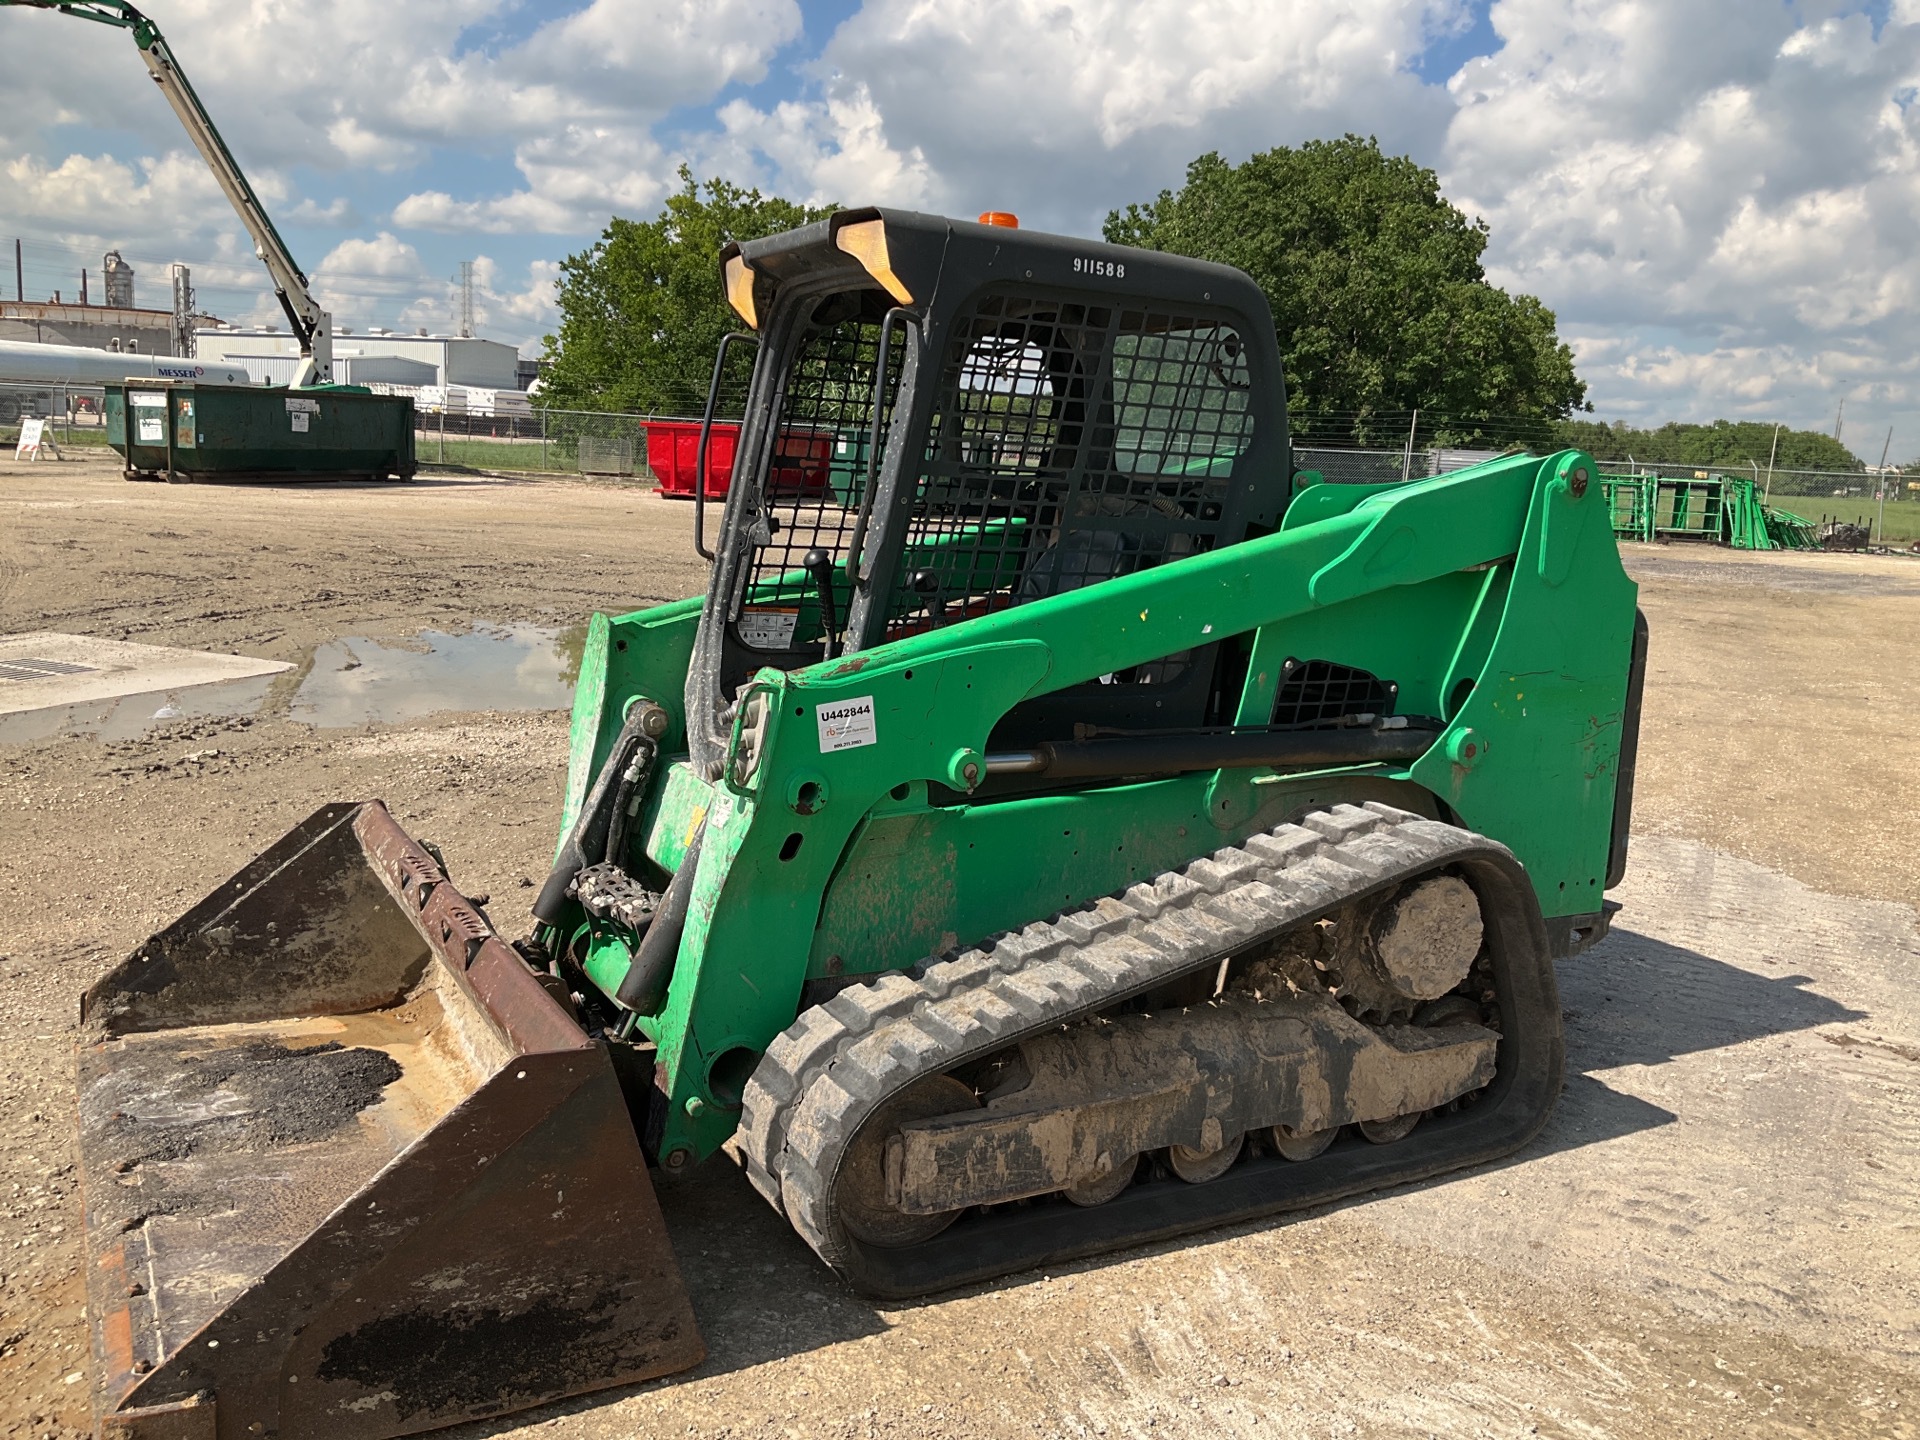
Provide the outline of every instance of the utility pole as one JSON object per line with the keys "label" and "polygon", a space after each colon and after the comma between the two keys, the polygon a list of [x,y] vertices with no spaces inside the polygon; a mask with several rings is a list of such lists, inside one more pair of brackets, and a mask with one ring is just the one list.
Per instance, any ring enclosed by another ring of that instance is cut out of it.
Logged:
{"label": "utility pole", "polygon": [[174,352],[176,356],[191,357],[197,353],[197,340],[194,330],[193,318],[196,307],[196,297],[192,286],[190,266],[175,261],[169,267],[172,296],[172,326],[174,334]]}
{"label": "utility pole", "polygon": [[20,239],[16,238],[15,245],[16,273],[16,300],[24,303],[24,283],[23,276],[22,243]]}
{"label": "utility pole", "polygon": [[460,315],[457,334],[464,339],[473,337],[474,317],[473,276],[475,261],[462,259],[459,263]]}
{"label": "utility pole", "polygon": [[1844,407],[1844,397],[1842,397],[1837,410],[1833,438],[1838,442],[1841,438],[1843,425]]}
{"label": "utility pole", "polygon": [[1770,495],[1771,481],[1773,477],[1775,459],[1777,455],[1778,438],[1782,423],[1778,421],[1774,427],[1765,487],[1764,498],[1770,504]]}
{"label": "utility pole", "polygon": [[1891,425],[1883,448],[1878,477],[1878,516],[1876,526],[1876,537],[1880,543],[1884,545],[1884,512],[1886,493],[1886,467],[1893,431]]}
{"label": "utility pole", "polygon": [[1416,406],[1413,414],[1403,459],[1402,482],[1407,481],[1410,477],[1411,454],[1414,445],[1419,411]]}

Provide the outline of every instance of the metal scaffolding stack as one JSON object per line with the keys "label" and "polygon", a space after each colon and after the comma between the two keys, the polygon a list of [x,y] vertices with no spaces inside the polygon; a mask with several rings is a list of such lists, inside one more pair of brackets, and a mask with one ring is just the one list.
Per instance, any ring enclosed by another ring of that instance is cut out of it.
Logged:
{"label": "metal scaffolding stack", "polygon": [[1617,538],[1634,540],[1693,539],[1749,550],[1801,550],[1821,548],[1815,526],[1797,515],[1770,506],[1750,479],[1727,476],[1670,477],[1646,473],[1601,476]]}

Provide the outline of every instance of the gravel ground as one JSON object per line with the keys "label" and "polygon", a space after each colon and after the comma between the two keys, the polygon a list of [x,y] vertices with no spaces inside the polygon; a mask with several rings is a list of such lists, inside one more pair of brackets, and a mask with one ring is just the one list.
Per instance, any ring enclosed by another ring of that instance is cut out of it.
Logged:
{"label": "gravel ground", "polygon": [[[1920,1230],[1910,1201],[1920,1174],[1920,1012],[1913,862],[1920,749],[1902,718],[1920,708],[1920,565],[1894,558],[1757,556],[1629,546],[1654,635],[1627,907],[1611,940],[1562,968],[1571,1078],[1549,1131],[1510,1163],[1448,1181],[897,1308],[846,1293],[722,1159],[661,1195],[712,1357],[688,1378],[594,1397],[454,1434],[822,1436],[1913,1435],[1920,1396]],[[85,984],[322,800],[383,795],[412,832],[441,841],[464,888],[490,892],[503,924],[548,854],[566,753],[563,714],[501,710],[321,731],[285,718],[283,692],[254,717],[172,722],[131,741],[71,735],[0,747],[0,1425],[9,1435],[75,1435],[85,1427],[84,1335],[71,1149],[74,998]],[[45,629],[255,654],[302,664],[339,637],[574,620],[695,589],[687,510],[629,487],[461,480],[426,486],[303,490],[128,486],[102,465],[0,465],[0,633]]]}

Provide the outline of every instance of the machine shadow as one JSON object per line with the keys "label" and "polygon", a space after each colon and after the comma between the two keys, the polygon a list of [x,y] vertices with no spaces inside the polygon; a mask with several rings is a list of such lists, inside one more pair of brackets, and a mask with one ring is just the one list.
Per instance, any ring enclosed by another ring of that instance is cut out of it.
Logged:
{"label": "machine shadow", "polygon": [[856,1294],[827,1268],[793,1229],[753,1189],[730,1150],[715,1156],[684,1181],[665,1181],[653,1170],[666,1227],[709,1354],[692,1370],[639,1385],[598,1391],[442,1432],[451,1440],[473,1440],[531,1428],[564,1416],[588,1413],[655,1390],[691,1383],[881,1333],[891,1328],[872,1302]]}
{"label": "machine shadow", "polygon": [[[1558,975],[1567,1033],[1569,1074],[1664,1063],[1679,1056],[1738,1044],[1749,1040],[1865,1018],[1865,1014],[1805,988],[1814,982],[1806,975],[1763,976],[1630,930],[1616,931],[1587,954],[1561,963]],[[1648,995],[1660,996],[1660,1004],[1643,1003]]]}
{"label": "machine shadow", "polygon": [[[1662,1107],[1611,1088],[1597,1074],[1622,1067],[1660,1065],[1689,1054],[1724,1048],[1764,1037],[1866,1018],[1862,1013],[1808,989],[1811,976],[1767,977],[1631,930],[1616,930],[1588,953],[1559,963],[1557,972],[1567,1049],[1566,1077],[1556,1110],[1536,1139],[1492,1168],[1520,1167],[1530,1160],[1672,1123],[1679,1117]],[[1661,1004],[1644,1004],[1647,995],[1661,996]]]}
{"label": "machine shadow", "polygon": [[[1621,1066],[1662,1064],[1677,1057],[1773,1035],[1866,1018],[1863,1013],[1811,991],[1807,976],[1766,977],[1634,931],[1617,931],[1593,950],[1557,967],[1567,1034],[1567,1077],[1559,1104],[1540,1137],[1492,1168],[1524,1166],[1529,1160],[1675,1123],[1676,1114],[1612,1088],[1594,1074]],[[877,1307],[845,1287],[752,1188],[739,1167],[718,1156],[686,1181],[660,1185],[661,1205],[710,1355],[695,1371],[625,1391],[602,1392],[460,1431],[475,1438],[608,1404],[625,1395],[717,1375],[883,1332],[890,1326]],[[1366,1204],[1365,1196],[1048,1267],[1050,1274],[1073,1274],[1122,1260],[1282,1227],[1298,1219]],[[942,1303],[990,1287],[971,1286],[887,1307],[896,1313]],[[1395,1189],[1416,1190],[1448,1183],[1454,1176],[1441,1176]],[[1635,1002],[1651,992],[1666,998],[1659,1006]],[[1025,1271],[997,1283],[1022,1284]]]}
{"label": "machine shadow", "polygon": [[475,472],[452,475],[418,475],[408,478],[346,478],[313,480],[279,479],[239,482],[210,482],[243,484],[249,489],[306,492],[390,491],[400,489],[416,490],[467,487],[482,483],[510,486],[536,483],[536,478]]}

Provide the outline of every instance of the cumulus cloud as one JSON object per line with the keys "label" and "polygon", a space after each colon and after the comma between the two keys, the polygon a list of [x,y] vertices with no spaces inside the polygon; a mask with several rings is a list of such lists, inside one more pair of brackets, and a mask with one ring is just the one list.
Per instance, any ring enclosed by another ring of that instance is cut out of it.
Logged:
{"label": "cumulus cloud", "polygon": [[[174,230],[180,217],[206,213],[232,218],[222,194],[204,163],[193,152],[173,150],[157,157],[140,157],[130,164],[111,156],[70,154],[53,166],[30,154],[10,158],[0,169],[0,211],[11,215],[32,214],[60,231],[128,232],[156,225]],[[189,233],[208,234],[214,226],[194,226]]]}
{"label": "cumulus cloud", "polygon": [[[282,225],[356,229],[362,220],[351,198],[295,194],[294,174],[396,175],[427,166],[415,191],[381,201],[390,229],[363,243],[377,248],[400,233],[591,235],[615,211],[637,214],[657,204],[679,160],[653,137],[653,127],[679,107],[699,105],[730,85],[753,84],[801,29],[796,0],[602,0],[528,12],[515,0],[451,0],[432,6],[395,6],[383,0],[334,0],[322,25],[311,10],[275,0],[157,0],[153,8],[203,99]],[[0,9],[0,51],[8,56],[8,84],[0,89],[0,209],[22,232],[87,254],[137,233],[146,254],[241,257],[250,247],[199,158],[181,148],[179,124],[151,84],[129,42],[61,16]],[[337,249],[309,271],[345,318],[393,292],[394,274],[372,291],[363,256]],[[63,124],[130,133],[154,150],[155,159],[65,153],[47,132]],[[231,319],[277,318],[256,267],[219,303]],[[450,155],[474,159],[470,174],[498,176],[457,195],[437,174],[437,161]],[[504,296],[501,315],[536,326],[538,283]]]}
{"label": "cumulus cloud", "polygon": [[295,224],[342,228],[358,226],[361,222],[360,214],[345,197],[336,197],[323,206],[308,196],[286,213],[285,218]]}
{"label": "cumulus cloud", "polygon": [[422,274],[421,260],[415,247],[382,230],[370,240],[356,238],[343,241],[322,260],[313,277],[316,288],[331,282],[377,282],[384,285],[416,279]]}
{"label": "cumulus cloud", "polygon": [[861,202],[874,195],[963,212],[1020,206],[1039,222],[1083,231],[1109,207],[1177,181],[1186,161],[1208,148],[1240,153],[1312,134],[1372,131],[1403,147],[1442,124],[1452,107],[1444,92],[1417,79],[1409,66],[1433,34],[1459,23],[1465,0],[1276,0],[1257,7],[1231,0],[1142,5],[1134,0],[959,0],[933,7],[916,0],[868,0],[823,49],[819,98],[762,111],[738,103],[720,115],[727,139],[760,152],[784,187]]}
{"label": "cumulus cloud", "polygon": [[490,257],[482,256],[475,262],[475,307],[477,327],[482,333],[498,335],[523,335],[529,337],[521,343],[521,353],[530,357],[542,353],[541,337],[557,328],[558,316],[556,287],[559,271],[558,262],[542,260],[532,262],[519,275],[510,275]]}
{"label": "cumulus cloud", "polygon": [[483,200],[458,200],[444,191],[424,191],[408,195],[393,209],[392,222],[401,227],[456,233],[499,233],[534,232],[562,233],[577,226],[569,223],[575,218],[567,208],[528,191]]}
{"label": "cumulus cloud", "polygon": [[919,146],[903,151],[887,141],[883,116],[865,84],[839,84],[819,105],[787,101],[765,112],[740,99],[718,110],[720,133],[707,147],[705,170],[728,174],[754,173],[769,161],[780,182],[810,203],[881,203],[907,208],[937,208],[935,172]]}
{"label": "cumulus cloud", "polygon": [[[104,154],[70,154],[55,163],[30,153],[0,160],[0,228],[68,254],[76,266],[96,266],[105,250],[116,249],[137,269],[136,296],[141,304],[164,304],[165,264],[191,256],[194,282],[204,305],[227,318],[247,318],[263,300],[278,319],[278,308],[262,290],[263,272],[248,239],[202,161],[191,151],[174,150],[128,161]],[[270,205],[285,198],[278,186],[260,186]]]}
{"label": "cumulus cloud", "polygon": [[515,150],[515,165],[527,182],[525,189],[477,202],[465,227],[499,233],[539,229],[552,233],[580,233],[601,229],[610,214],[651,214],[668,190],[677,163],[645,129],[628,124],[575,120],[523,139]]}
{"label": "cumulus cloud", "polygon": [[1914,404],[1906,334],[1920,282],[1920,249],[1910,240],[1920,216],[1920,118],[1913,105],[1920,74],[1920,27],[1898,17],[1877,29],[1868,14],[1815,14],[1725,0],[1654,6],[1622,0],[1498,0],[1490,15],[1502,47],[1464,66],[1449,84],[1459,108],[1447,131],[1442,169],[1452,195],[1491,222],[1495,278],[1546,297],[1573,328],[1639,342],[1582,355],[1597,400],[1655,416],[1783,413],[1804,423],[1826,413],[1843,393],[1888,407]]}
{"label": "cumulus cloud", "polygon": [[437,328],[446,328],[448,284],[430,272],[414,246],[383,230],[370,239],[348,238],[329,251],[309,275],[314,296],[333,314],[336,325],[360,328],[382,323],[392,324],[394,315],[405,315],[410,307],[418,304],[423,291],[432,290],[442,297]]}
{"label": "cumulus cloud", "polygon": [[676,164],[654,139],[651,129],[677,107],[707,101],[727,86],[764,79],[771,57],[800,33],[797,0],[657,0],[643,7],[615,0],[596,0],[585,9],[545,22],[521,45],[483,56],[469,55],[417,67],[410,91],[383,104],[384,131],[439,142],[509,142],[522,187],[479,199],[459,200],[434,189],[411,194],[394,211],[395,224],[480,233],[576,233],[599,228],[613,212],[631,213],[658,203]]}
{"label": "cumulus cloud", "polygon": [[1433,84],[1417,65],[1428,46],[1471,22],[1474,6],[1425,0],[1247,6],[1222,0],[1156,6],[1119,0],[868,0],[824,46],[813,96],[763,107],[741,99],[721,108],[703,154],[805,197],[923,206],[955,213],[1010,207],[1040,225],[1087,233],[1106,209],[1178,183],[1185,161],[1210,148],[1236,159],[1267,146],[1355,129],[1438,167],[1449,196],[1491,223],[1494,280],[1544,297],[1579,346],[1597,404],[1638,418],[1777,413],[1810,423],[1844,393],[1888,407],[1914,404],[1903,335],[1920,280],[1920,2],[1901,0],[1882,23],[1846,0],[1754,7],[1749,0],[1494,0],[1487,8],[1498,46]]}
{"label": "cumulus cloud", "polygon": [[[460,300],[457,276],[437,276],[413,245],[384,230],[372,238],[344,240],[325,256],[313,274],[314,293],[333,313],[338,324],[354,329],[385,325],[449,333],[458,325]],[[558,320],[554,285],[559,273],[558,262],[537,259],[515,276],[491,256],[481,255],[472,260],[475,332],[495,338],[520,337],[524,346],[532,347]]]}
{"label": "cumulus cloud", "polygon": [[[440,223],[451,228],[575,231],[648,188],[634,185],[627,165],[640,150],[654,190],[673,168],[650,139],[650,128],[677,107],[706,102],[725,87],[764,79],[770,59],[801,31],[797,0],[599,0],[543,21],[517,43],[469,44],[470,37],[515,14],[513,0],[448,0],[436,5],[394,5],[385,0],[333,0],[321,25],[311,10],[273,0],[241,6],[222,0],[175,0],[158,17],[216,122],[227,116],[232,139],[257,184],[290,166],[389,171],[415,166],[439,147],[510,158],[523,174],[525,194],[439,209]],[[10,81],[0,95],[0,134],[25,137],[50,124],[110,125],[173,145],[179,128],[131,51],[63,16],[0,13]]]}

